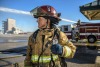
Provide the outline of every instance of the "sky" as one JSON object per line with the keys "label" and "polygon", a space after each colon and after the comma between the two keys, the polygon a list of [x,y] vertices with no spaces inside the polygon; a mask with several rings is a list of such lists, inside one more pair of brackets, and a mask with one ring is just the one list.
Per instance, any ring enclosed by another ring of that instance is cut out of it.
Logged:
{"label": "sky", "polygon": [[[80,11],[80,8],[79,7],[83,5],[94,1],[95,0],[0,0],[0,30],[2,30],[2,21],[6,21],[8,19],[6,18],[11,18],[16,20],[16,26],[25,32],[33,32],[38,28],[37,25],[36,19],[32,16],[30,15],[30,11],[36,7],[39,6],[46,5],[50,5],[54,7],[59,14],[60,11],[61,15],[61,18],[67,19],[68,20],[77,22],[79,19],[83,22],[100,22],[100,20],[96,21],[95,20],[93,21],[88,20]],[[62,21],[60,21],[59,23],[59,27],[61,25],[73,24],[73,22],[70,22],[66,21],[68,22]]]}

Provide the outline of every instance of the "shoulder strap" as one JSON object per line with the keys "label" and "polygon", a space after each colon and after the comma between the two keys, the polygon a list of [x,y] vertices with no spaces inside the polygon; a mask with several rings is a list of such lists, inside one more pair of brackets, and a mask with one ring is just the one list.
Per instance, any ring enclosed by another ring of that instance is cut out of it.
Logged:
{"label": "shoulder strap", "polygon": [[[31,40],[33,43],[35,42],[39,29],[37,29],[32,35]],[[29,54],[31,57],[32,53],[32,47],[30,45],[30,52]]]}
{"label": "shoulder strap", "polygon": [[32,39],[32,41],[33,43],[36,39],[39,29],[37,29],[33,34]]}

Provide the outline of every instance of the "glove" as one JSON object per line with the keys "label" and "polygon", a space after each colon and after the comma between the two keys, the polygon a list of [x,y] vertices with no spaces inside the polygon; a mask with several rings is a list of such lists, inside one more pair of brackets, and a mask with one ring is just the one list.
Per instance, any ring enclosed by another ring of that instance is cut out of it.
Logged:
{"label": "glove", "polygon": [[62,49],[63,49],[61,45],[59,44],[55,44],[53,45],[52,45],[50,49],[51,49],[51,51],[53,54],[62,55],[62,51],[63,53]]}

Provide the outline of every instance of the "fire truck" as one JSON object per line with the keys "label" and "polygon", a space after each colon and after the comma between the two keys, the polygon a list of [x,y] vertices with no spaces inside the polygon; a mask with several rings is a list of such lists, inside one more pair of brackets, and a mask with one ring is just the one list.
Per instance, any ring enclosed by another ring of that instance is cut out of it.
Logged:
{"label": "fire truck", "polygon": [[[73,39],[76,40],[77,41],[83,39],[87,39],[88,43],[94,43],[98,40],[100,40],[100,23],[92,23],[80,22],[82,23],[77,23],[70,25],[64,25],[60,26],[60,28],[65,34],[66,32],[66,34],[69,39]],[[73,38],[73,37],[74,37],[75,38]]]}

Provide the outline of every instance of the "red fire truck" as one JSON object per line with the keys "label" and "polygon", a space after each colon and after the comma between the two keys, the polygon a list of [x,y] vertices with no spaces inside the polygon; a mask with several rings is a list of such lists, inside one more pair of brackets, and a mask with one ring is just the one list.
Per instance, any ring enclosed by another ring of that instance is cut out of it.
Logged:
{"label": "red fire truck", "polygon": [[[88,23],[82,22],[80,23],[76,23],[72,25],[64,25],[60,26],[61,30],[65,33],[67,34],[65,35],[67,35],[69,39],[75,39],[78,41],[78,39],[87,39],[89,43],[94,43],[98,40],[100,40],[100,23]],[[74,34],[74,38],[73,37]],[[74,30],[74,33],[73,32]]]}

